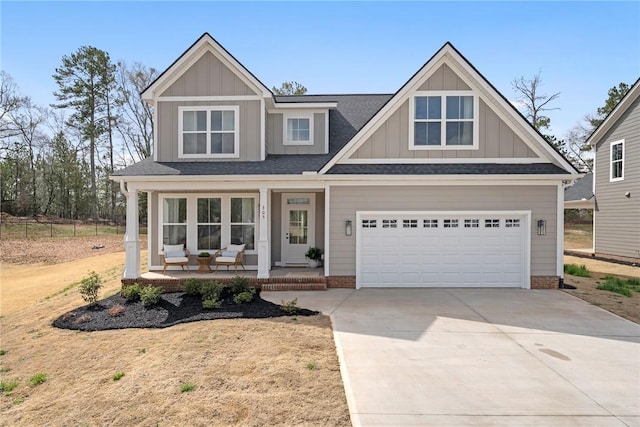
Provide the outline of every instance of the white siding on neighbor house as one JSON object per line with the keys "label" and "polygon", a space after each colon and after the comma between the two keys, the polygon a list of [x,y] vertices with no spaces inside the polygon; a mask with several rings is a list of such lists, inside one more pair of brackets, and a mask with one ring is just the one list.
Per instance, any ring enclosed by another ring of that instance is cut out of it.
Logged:
{"label": "white siding on neighbor house", "polygon": [[[596,198],[595,221],[595,253],[606,254],[634,258],[640,258],[640,98],[638,98],[619,119],[602,139],[598,143],[596,147],[595,192]],[[610,182],[610,143],[624,139],[624,180]],[[630,192],[630,197],[625,196],[626,192]]]}
{"label": "white siding on neighbor house", "polygon": [[409,116],[409,104],[411,98],[402,104],[398,110],[376,130],[374,134],[349,158],[354,159],[366,159],[399,158],[403,159],[426,158],[436,159],[449,158],[453,159],[460,158],[535,158],[539,157],[513,132],[510,127],[494,113],[483,100],[479,99],[479,148],[471,150],[440,150],[436,149],[424,150],[409,150],[409,127],[412,122]]}
{"label": "white siding on neighbor house", "polygon": [[267,113],[266,120],[266,144],[267,154],[321,154],[325,153],[326,133],[325,131],[327,114],[317,112],[313,114],[313,127],[314,131],[313,136],[313,145],[283,145],[284,128],[284,113]]}
{"label": "white siding on neighbor house", "polygon": [[248,86],[231,70],[210,52],[206,52],[199,60],[187,70],[168,88],[160,96],[224,96],[257,95],[257,93]]}
{"label": "white siding on neighbor house", "polygon": [[[329,263],[330,275],[355,275],[356,245],[356,211],[531,211],[531,275],[557,275],[557,186],[510,186],[330,186],[330,196]],[[546,235],[538,237],[535,227],[536,219],[546,219]],[[345,236],[344,226],[346,220],[354,221],[353,236]]]}
{"label": "white siding on neighbor house", "polygon": [[[260,109],[260,101],[163,101],[158,103],[157,120],[156,129],[158,129],[157,140],[157,161],[164,162],[187,161],[255,161],[260,160],[260,122],[261,118]],[[213,159],[209,158],[178,159],[179,123],[178,106],[200,106],[207,107],[221,105],[228,106],[232,105],[239,106],[239,144],[240,156],[236,158]]]}

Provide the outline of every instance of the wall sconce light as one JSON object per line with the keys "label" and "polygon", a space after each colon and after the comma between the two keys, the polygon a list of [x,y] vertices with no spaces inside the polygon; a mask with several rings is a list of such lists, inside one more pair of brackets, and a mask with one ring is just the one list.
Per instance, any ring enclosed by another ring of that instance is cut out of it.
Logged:
{"label": "wall sconce light", "polygon": [[347,236],[351,236],[352,234],[352,221],[350,220],[346,220],[345,223],[345,235]]}
{"label": "wall sconce light", "polygon": [[541,235],[546,235],[546,220],[539,219],[538,221],[537,219],[537,235],[543,236]]}

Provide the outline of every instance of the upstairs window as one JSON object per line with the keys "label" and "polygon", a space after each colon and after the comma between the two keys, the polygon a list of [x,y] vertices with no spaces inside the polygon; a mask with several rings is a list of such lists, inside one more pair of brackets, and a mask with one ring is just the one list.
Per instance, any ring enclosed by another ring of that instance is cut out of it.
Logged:
{"label": "upstairs window", "polygon": [[476,149],[478,145],[477,125],[478,107],[477,97],[468,91],[456,92],[419,92],[412,98],[410,112],[413,116],[410,131],[410,149]]}
{"label": "upstairs window", "polygon": [[239,108],[235,106],[218,106],[214,107],[179,107],[179,158],[197,158],[201,157],[216,158],[232,158],[239,157],[238,119]]}
{"label": "upstairs window", "polygon": [[624,178],[624,140],[619,141],[611,142],[610,149],[610,181],[622,181]]}
{"label": "upstairs window", "polygon": [[295,114],[284,114],[284,126],[283,145],[313,145],[313,114],[308,115],[297,113]]}

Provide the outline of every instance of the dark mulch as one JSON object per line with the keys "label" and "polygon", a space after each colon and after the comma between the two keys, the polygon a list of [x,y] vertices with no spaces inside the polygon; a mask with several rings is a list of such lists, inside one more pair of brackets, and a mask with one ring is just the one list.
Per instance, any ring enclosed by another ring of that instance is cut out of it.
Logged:
{"label": "dark mulch", "polygon": [[[264,300],[257,294],[251,303],[235,304],[230,297],[224,298],[221,308],[210,310],[202,309],[202,301],[200,296],[191,296],[181,292],[162,294],[160,303],[153,307],[145,308],[141,302],[130,303],[118,294],[100,301],[93,306],[86,305],[71,311],[61,316],[53,322],[53,326],[60,328],[87,331],[133,328],[164,328],[179,324],[204,320],[243,318],[266,318],[288,316],[278,305]],[[109,316],[109,308],[119,304],[126,308],[123,313],[115,317]],[[294,316],[309,316],[318,314],[318,312],[301,308]]]}

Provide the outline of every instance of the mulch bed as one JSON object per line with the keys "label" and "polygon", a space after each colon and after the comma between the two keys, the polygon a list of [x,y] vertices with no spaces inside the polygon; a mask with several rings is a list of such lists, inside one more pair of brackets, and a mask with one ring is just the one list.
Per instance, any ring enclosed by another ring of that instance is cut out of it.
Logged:
{"label": "mulch bed", "polygon": [[[182,292],[162,294],[160,302],[157,306],[145,308],[141,302],[127,302],[119,293],[96,303],[94,306],[86,305],[66,313],[55,320],[53,326],[64,329],[92,331],[133,328],[164,328],[183,323],[206,320],[248,318],[266,318],[288,316],[278,305],[264,300],[257,294],[251,303],[235,304],[229,297],[223,300],[221,308],[211,310],[203,309],[201,297],[188,295]],[[124,306],[124,312],[118,316],[112,317],[109,313],[109,309],[118,304]],[[306,316],[317,315],[318,312],[300,308],[293,316]]]}

